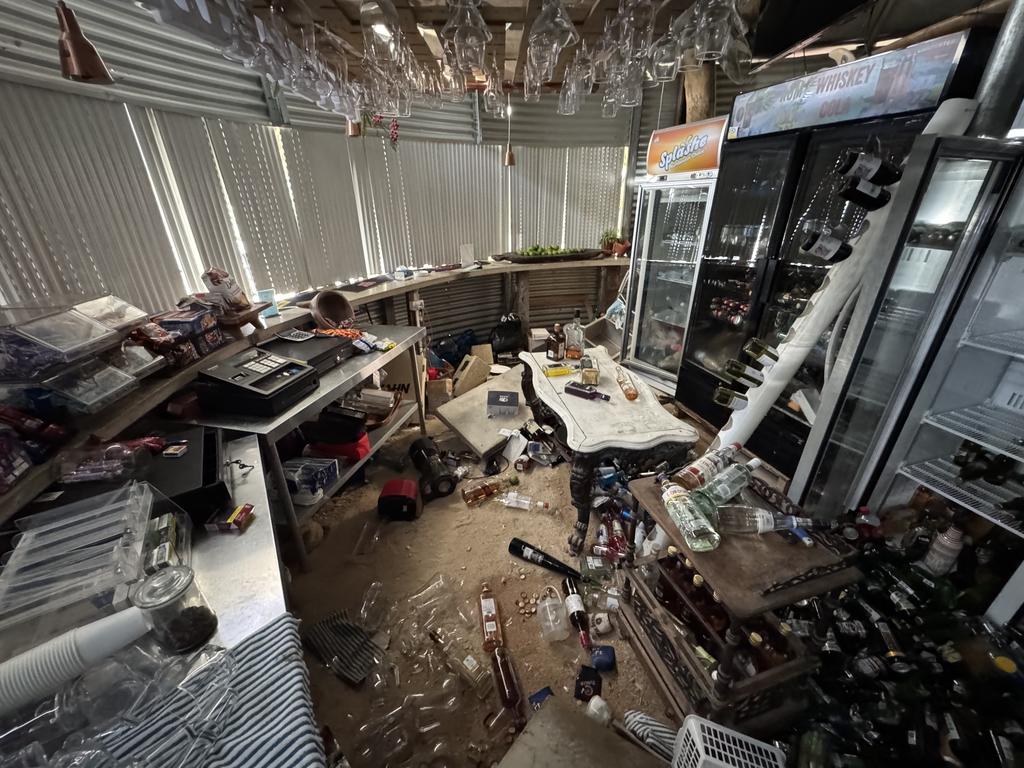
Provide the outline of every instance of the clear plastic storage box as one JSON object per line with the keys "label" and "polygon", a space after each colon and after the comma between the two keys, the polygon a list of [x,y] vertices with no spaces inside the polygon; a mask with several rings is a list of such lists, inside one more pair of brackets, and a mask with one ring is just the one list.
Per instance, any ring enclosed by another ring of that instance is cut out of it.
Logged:
{"label": "clear plastic storage box", "polygon": [[124,396],[138,385],[138,379],[98,359],[94,359],[43,381],[43,385],[57,393],[68,402],[69,407],[78,412],[91,414],[95,413]]}
{"label": "clear plastic storage box", "polygon": [[116,343],[119,333],[73,310],[68,310],[12,326],[0,329],[0,380],[23,380],[30,379],[55,366],[71,362]]}
{"label": "clear plastic storage box", "polygon": [[76,304],[74,310],[112,330],[123,332],[148,320],[148,314],[143,310],[118,297],[111,295],[107,295],[93,300]]}
{"label": "clear plastic storage box", "polygon": [[142,346],[126,344],[120,347],[110,350],[103,355],[103,360],[119,370],[138,379],[144,378],[160,370],[168,365],[168,361],[164,356],[154,353]]}

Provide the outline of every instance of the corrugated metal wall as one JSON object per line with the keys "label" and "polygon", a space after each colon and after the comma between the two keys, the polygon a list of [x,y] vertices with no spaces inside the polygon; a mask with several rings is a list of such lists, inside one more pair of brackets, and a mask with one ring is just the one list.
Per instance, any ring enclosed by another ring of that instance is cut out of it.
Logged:
{"label": "corrugated metal wall", "polygon": [[109,86],[71,82],[61,77],[56,42],[59,31],[52,0],[0,0],[0,77],[27,84],[104,99],[146,105],[162,109],[248,121],[269,120],[260,77],[225,59],[216,48],[168,25],[158,24],[148,12],[124,0],[75,0],[72,6],[86,35],[96,46],[117,82]]}
{"label": "corrugated metal wall", "polygon": [[479,340],[486,340],[490,332],[505,311],[506,299],[503,290],[503,280],[501,275],[488,275],[460,280],[446,285],[427,287],[419,292],[425,303],[425,322],[429,330],[431,341],[435,342],[447,334],[460,332],[468,329],[473,331]]}
{"label": "corrugated metal wall", "polygon": [[556,322],[567,323],[572,317],[575,309],[581,309],[584,322],[591,320],[605,308],[597,306],[598,300],[600,269],[576,269],[548,270],[532,272],[530,276],[530,319],[532,327],[550,327]]}
{"label": "corrugated metal wall", "polygon": [[[539,102],[525,102],[518,93],[511,98],[511,133],[513,146],[622,146],[628,144],[629,130],[632,109],[621,109],[616,118],[601,118],[601,102],[599,94],[592,96],[586,100],[576,115],[566,116],[557,113],[558,94],[543,94]],[[507,140],[507,121],[494,118],[480,109],[480,119],[483,141],[487,143],[505,144]]]}
{"label": "corrugated metal wall", "polygon": [[[407,139],[475,143],[479,142],[479,130],[476,120],[476,94],[469,94],[462,103],[444,103],[441,108],[432,110],[414,102],[411,116],[398,118],[400,141]],[[344,134],[346,127],[345,119],[336,114],[319,109],[316,105],[289,92],[285,97],[289,124],[296,127],[313,128],[338,132]],[[384,118],[383,126],[379,129],[364,125],[364,132],[372,136],[377,130],[386,133],[390,118]]]}

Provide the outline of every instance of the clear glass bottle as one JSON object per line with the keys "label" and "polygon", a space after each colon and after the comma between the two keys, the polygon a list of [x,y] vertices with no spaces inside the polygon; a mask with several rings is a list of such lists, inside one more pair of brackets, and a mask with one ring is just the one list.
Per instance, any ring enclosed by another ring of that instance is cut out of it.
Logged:
{"label": "clear glass bottle", "polygon": [[429,636],[442,653],[449,668],[461,677],[475,692],[478,697],[482,699],[488,695],[492,684],[492,679],[488,668],[469,651],[456,637],[447,635],[442,629],[436,628],[429,631]]}
{"label": "clear glass bottle", "polygon": [[672,480],[687,489],[692,490],[702,487],[713,477],[725,469],[742,446],[738,442],[707,452],[702,456],[689,464],[673,476]]}
{"label": "clear glass bottle", "polygon": [[620,366],[616,366],[616,380],[627,400],[632,401],[638,399],[639,393],[631,378]]}
{"label": "clear glass bottle", "polygon": [[778,515],[769,510],[758,507],[741,505],[718,507],[716,515],[715,528],[719,533],[730,534],[762,534],[780,530],[791,530],[797,527],[812,527],[815,523],[814,519],[798,517],[791,515]]}
{"label": "clear glass bottle", "polygon": [[544,501],[535,501],[530,497],[513,490],[512,489],[498,499],[506,507],[527,510],[546,511],[550,509],[550,505]]}
{"label": "clear glass bottle", "polygon": [[481,478],[465,483],[461,489],[461,494],[465,503],[470,506],[476,506],[497,493],[507,486],[513,486],[518,484],[518,478],[514,475],[506,479],[493,477]]}
{"label": "clear glass bottle", "polygon": [[580,321],[581,315],[581,311],[576,308],[572,322],[565,328],[565,358],[576,360],[583,358],[584,344],[584,333],[582,325]]}
{"label": "clear glass bottle", "polygon": [[749,484],[753,471],[762,465],[761,460],[755,458],[750,460],[747,464],[733,464],[718,474],[711,478],[699,493],[707,495],[716,506],[722,504],[736,496],[741,490]]}
{"label": "clear glass bottle", "polygon": [[692,551],[699,552],[711,551],[717,548],[720,542],[720,536],[714,529],[709,520],[695,503],[692,494],[682,487],[674,483],[666,483],[662,488],[662,499],[669,516],[679,528],[688,546]]}

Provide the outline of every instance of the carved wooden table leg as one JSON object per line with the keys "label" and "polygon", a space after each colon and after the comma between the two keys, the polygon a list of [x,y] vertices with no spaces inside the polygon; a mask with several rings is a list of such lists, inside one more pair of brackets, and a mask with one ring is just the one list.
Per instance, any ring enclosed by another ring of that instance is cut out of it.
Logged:
{"label": "carved wooden table leg", "polygon": [[577,452],[573,457],[570,479],[570,488],[572,503],[577,509],[577,520],[574,526],[574,530],[568,540],[570,551],[573,555],[579,555],[585,542],[590,521],[594,470],[597,457]]}

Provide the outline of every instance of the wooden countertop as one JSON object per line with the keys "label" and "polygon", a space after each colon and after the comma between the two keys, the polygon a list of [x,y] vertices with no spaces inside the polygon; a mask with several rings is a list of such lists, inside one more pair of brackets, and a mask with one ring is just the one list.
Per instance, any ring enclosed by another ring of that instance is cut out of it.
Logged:
{"label": "wooden countertop", "polygon": [[680,531],[668,516],[661,499],[660,490],[654,476],[632,481],[628,488],[638,502],[667,533],[671,541],[691,562],[721,599],[723,605],[738,619],[744,620],[841,587],[859,580],[862,573],[853,566],[762,596],[761,591],[775,583],[795,577],[814,567],[832,565],[840,562],[840,558],[821,546],[810,547],[788,543],[780,536],[772,534],[753,536],[736,535],[723,537],[718,548],[710,552],[696,553],[688,548]]}

